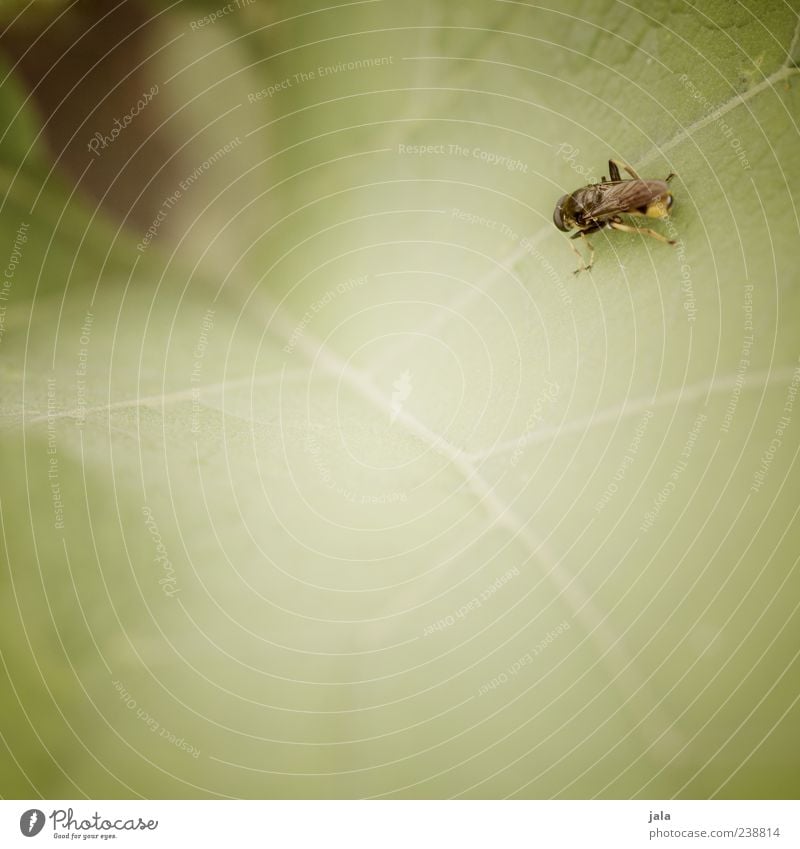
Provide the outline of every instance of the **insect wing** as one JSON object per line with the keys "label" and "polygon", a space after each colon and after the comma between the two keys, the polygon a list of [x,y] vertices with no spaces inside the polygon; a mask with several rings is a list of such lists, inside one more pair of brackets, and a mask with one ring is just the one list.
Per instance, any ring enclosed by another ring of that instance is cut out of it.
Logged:
{"label": "insect wing", "polygon": [[587,212],[588,216],[595,219],[604,218],[638,209],[647,206],[653,199],[661,194],[663,190],[651,181],[639,180],[626,180],[617,182],[601,184],[597,187],[600,191],[595,204]]}

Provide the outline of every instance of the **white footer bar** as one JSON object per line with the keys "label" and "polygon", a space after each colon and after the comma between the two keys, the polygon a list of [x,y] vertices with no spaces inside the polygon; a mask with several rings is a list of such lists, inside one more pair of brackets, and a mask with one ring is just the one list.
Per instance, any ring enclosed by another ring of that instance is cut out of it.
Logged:
{"label": "white footer bar", "polygon": [[535,847],[575,849],[640,849],[644,847],[772,847],[784,849],[800,847],[800,803],[793,801],[284,801],[6,801],[0,801],[0,847],[81,844],[123,847],[185,847],[213,845],[225,847],[324,847],[328,849],[424,849],[431,847],[466,849],[531,849]]}

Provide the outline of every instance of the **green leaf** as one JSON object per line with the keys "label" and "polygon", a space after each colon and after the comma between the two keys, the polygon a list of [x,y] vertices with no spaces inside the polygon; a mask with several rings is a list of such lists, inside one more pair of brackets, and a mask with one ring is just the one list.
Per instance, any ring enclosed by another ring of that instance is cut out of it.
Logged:
{"label": "green leaf", "polygon": [[[7,708],[2,721],[2,792],[7,797],[670,797],[795,798],[797,791],[798,404],[798,29],[797,4],[709,2],[654,11],[649,4],[574,3],[551,9],[520,2],[255,5],[198,28],[211,6],[186,4],[162,18],[150,65],[185,190],[154,168],[165,198],[164,218],[148,241],[138,225],[113,221],[64,178],[24,160],[36,132],[4,151],[2,227],[12,274],[0,305],[2,583],[0,631]],[[551,218],[556,199],[605,174],[612,155],[656,180],[675,170],[673,216],[652,226],[680,243],[675,249],[634,233],[596,234],[594,271],[574,276],[575,258]],[[9,121],[25,98],[12,76],[0,102]]]}

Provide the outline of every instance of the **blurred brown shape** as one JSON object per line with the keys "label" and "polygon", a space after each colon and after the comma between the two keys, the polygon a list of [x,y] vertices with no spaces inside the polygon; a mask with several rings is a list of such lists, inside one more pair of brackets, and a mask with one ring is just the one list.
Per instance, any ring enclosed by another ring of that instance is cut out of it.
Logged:
{"label": "blurred brown shape", "polygon": [[159,19],[145,3],[133,0],[79,0],[66,9],[47,15],[24,15],[1,35],[0,47],[31,96],[30,106],[39,114],[45,142],[62,175],[70,182],[80,181],[80,189],[129,226],[138,229],[151,223],[163,200],[164,184],[174,185],[174,172],[169,164],[147,185],[174,150],[164,130],[156,130],[165,117],[157,93],[140,109],[146,94],[161,83],[153,68],[152,55],[164,42],[165,36],[159,33]]}

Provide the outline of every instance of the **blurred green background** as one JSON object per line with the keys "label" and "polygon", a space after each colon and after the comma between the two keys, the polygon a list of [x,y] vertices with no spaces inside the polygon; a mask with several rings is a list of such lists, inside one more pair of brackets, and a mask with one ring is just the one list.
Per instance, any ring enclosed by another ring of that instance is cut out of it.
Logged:
{"label": "blurred green background", "polygon": [[[800,349],[798,338],[798,3],[687,3],[426,1],[113,3],[4,3],[0,12],[2,233],[0,295],[0,582],[0,792],[5,798],[251,797],[795,798],[800,790],[798,620]],[[632,162],[649,179],[675,171],[673,218],[653,226],[680,243],[675,249],[631,233],[595,236],[595,271],[573,277],[575,258],[551,221],[556,198],[606,174],[610,155]]]}

